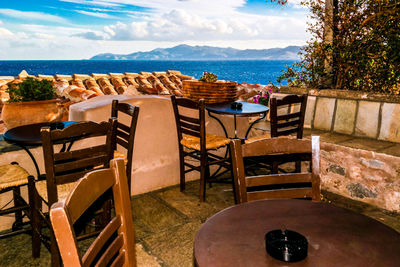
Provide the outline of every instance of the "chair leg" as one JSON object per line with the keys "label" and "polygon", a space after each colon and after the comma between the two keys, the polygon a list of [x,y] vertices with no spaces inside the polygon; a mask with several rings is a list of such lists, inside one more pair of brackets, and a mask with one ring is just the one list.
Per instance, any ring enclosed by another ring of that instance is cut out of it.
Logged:
{"label": "chair leg", "polygon": [[185,169],[183,148],[180,145],[179,148],[179,152],[180,170],[180,190],[181,192],[185,190]]}
{"label": "chair leg", "polygon": [[[207,155],[201,155],[200,162],[200,201],[203,202],[205,201],[206,181],[206,179],[208,167],[206,163],[207,163]],[[209,177],[209,172],[208,175]]]}
{"label": "chair leg", "polygon": [[50,244],[51,262],[51,266],[56,267],[62,266],[61,265],[61,258],[57,244],[57,242],[53,231],[51,228],[50,235]]}
{"label": "chair leg", "polygon": [[36,191],[34,179],[31,175],[29,178],[28,176],[28,190],[30,209],[30,216],[32,232],[32,257],[36,258],[40,257],[41,239],[40,241],[41,225],[41,219],[39,214],[39,210],[41,210],[41,200]]}
{"label": "chair leg", "polygon": [[[20,187],[17,187],[12,190],[13,191],[13,195],[14,207],[20,207],[24,205],[24,203],[21,203],[21,199],[20,201],[21,196]],[[13,230],[17,230],[17,229],[21,228],[23,220],[22,222],[22,218],[23,218],[22,210],[20,210],[15,212],[15,221],[13,225]]]}

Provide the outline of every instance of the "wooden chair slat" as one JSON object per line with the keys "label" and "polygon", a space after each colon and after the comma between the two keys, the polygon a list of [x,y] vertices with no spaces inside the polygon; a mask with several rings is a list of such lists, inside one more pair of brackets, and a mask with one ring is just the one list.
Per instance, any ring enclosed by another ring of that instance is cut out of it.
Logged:
{"label": "wooden chair slat", "polygon": [[101,153],[108,150],[107,144],[103,144],[103,145],[94,146],[77,150],[68,151],[66,152],[54,153],[54,160],[55,162],[68,160],[73,159],[77,159],[89,157],[94,154],[96,154]]}
{"label": "wooden chair slat", "polygon": [[83,261],[84,266],[91,266],[93,262],[94,261],[105,244],[116,231],[117,231],[121,224],[121,220],[119,216],[113,218],[109,224],[102,230],[100,234],[96,239],[91,245],[85,254],[82,258],[82,263]]}
{"label": "wooden chair slat", "polygon": [[277,116],[277,121],[280,122],[278,121],[289,120],[295,118],[300,118],[301,116],[301,112],[294,112],[296,113],[292,113],[280,115]]}
{"label": "wooden chair slat", "polygon": [[266,191],[248,192],[247,195],[247,200],[250,201],[260,200],[264,199],[291,198],[311,198],[313,194],[312,193],[312,189],[310,188],[298,188],[294,189],[283,189],[270,191]]}
{"label": "wooden chair slat", "polygon": [[298,126],[300,122],[301,121],[297,119],[295,120],[280,122],[276,125],[278,125],[278,128],[285,128],[289,127]]}
{"label": "wooden chair slat", "polygon": [[258,176],[252,176],[246,177],[246,186],[249,187],[268,185],[280,184],[301,183],[307,183],[312,181],[311,178],[311,174],[309,173],[300,173],[292,174],[294,173],[289,173],[287,174],[278,174],[274,175]]}
{"label": "wooden chair slat", "polygon": [[187,122],[200,125],[200,119],[198,118],[189,117],[181,114],[180,113],[179,118],[182,121],[187,121]]}
{"label": "wooden chair slat", "polygon": [[199,132],[200,132],[200,125],[198,125],[187,123],[183,121],[180,121],[181,127],[182,127],[193,130]]}
{"label": "wooden chair slat", "polygon": [[69,172],[73,173],[75,171],[81,171],[82,169],[89,170],[90,170],[97,166],[101,165],[108,159],[108,155],[104,153],[100,154],[94,155],[90,158],[79,159],[74,161],[73,161],[54,165],[54,169],[57,177],[58,176],[62,173]]}
{"label": "wooden chair slat", "polygon": [[125,131],[123,132],[129,133],[130,131],[130,127],[126,125],[121,123],[122,122],[118,122],[117,125],[117,129],[120,130]]}
{"label": "wooden chair slat", "polygon": [[117,129],[117,137],[121,139],[128,140],[129,142],[129,138],[130,136],[128,131],[128,135],[126,132],[122,131],[121,131]]}
{"label": "wooden chair slat", "polygon": [[125,257],[125,252],[121,252],[123,253],[118,254],[114,261],[111,263],[110,267],[117,267],[124,266],[126,255]]}
{"label": "wooden chair slat", "polygon": [[312,151],[311,144],[309,140],[301,139],[301,140],[294,138],[286,137],[288,138],[280,138],[262,139],[258,141],[246,144],[243,148],[243,157],[257,156],[275,154],[286,154],[291,153],[289,154],[311,153]]}
{"label": "wooden chair slat", "polygon": [[196,131],[195,131],[185,128],[181,127],[183,128],[180,129],[182,134],[185,134],[190,135],[195,137],[199,137],[200,139],[200,133]]}
{"label": "wooden chair slat", "polygon": [[287,136],[294,133],[296,133],[299,131],[295,128],[291,129],[287,129],[278,131],[276,135],[278,136],[276,137],[283,136]]}
{"label": "wooden chair slat", "polygon": [[117,253],[121,248],[123,244],[123,237],[119,235],[118,236],[111,244],[102,255],[96,265],[100,267],[103,267],[110,266],[110,264],[112,260],[116,255]]}
{"label": "wooden chair slat", "polygon": [[130,145],[129,146],[129,142],[125,141],[125,140],[118,137],[116,138],[116,142],[119,146],[120,145],[126,149],[129,149]]}

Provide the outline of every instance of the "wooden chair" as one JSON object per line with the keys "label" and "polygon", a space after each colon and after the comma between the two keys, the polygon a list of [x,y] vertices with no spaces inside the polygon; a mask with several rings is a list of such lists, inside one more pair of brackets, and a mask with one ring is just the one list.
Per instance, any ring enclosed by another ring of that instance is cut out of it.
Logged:
{"label": "wooden chair", "polygon": [[[300,96],[296,95],[290,95],[286,96],[281,99],[274,98],[273,96],[270,100],[270,117],[271,133],[271,137],[288,136],[286,135],[296,134],[297,138],[301,139],[303,136],[303,130],[305,114],[307,102],[307,93]],[[288,111],[283,114],[278,114],[278,110],[284,108]],[[298,109],[295,105],[299,105]]]}
{"label": "wooden chair", "polygon": [[[319,136],[312,136],[312,140],[298,139],[291,137],[285,137],[259,140],[248,144],[241,144],[241,140],[232,140],[230,144],[232,157],[233,170],[236,192],[236,197],[239,203],[261,199],[284,198],[310,198],[315,201],[320,201],[320,179],[319,175],[320,163],[320,157]],[[311,171],[305,170],[298,173],[287,173],[254,175],[248,176],[245,173],[245,167],[243,159],[246,157],[259,157],[260,155],[272,161],[282,161],[289,162],[300,161],[309,163]]]}
{"label": "wooden chair", "polygon": [[[46,180],[36,181],[29,179],[29,190],[33,197],[32,212],[32,226],[33,230],[32,241],[32,253],[34,257],[40,257],[40,243],[42,242],[48,248],[51,253],[52,261],[52,266],[60,266],[60,260],[56,242],[47,214],[42,211],[42,202],[49,207],[61,199],[65,199],[74,186],[76,181],[83,177],[88,172],[96,168],[109,167],[109,163],[113,156],[113,151],[116,129],[116,119],[110,119],[109,122],[96,123],[89,121],[75,123],[63,129],[59,129],[51,130],[50,127],[42,127],[41,132],[46,175]],[[81,145],[77,148],[58,151],[56,145],[70,143],[79,140]],[[41,231],[43,221],[50,229],[50,242],[46,238]],[[111,203],[103,212],[103,220],[110,216]],[[99,138],[94,146],[90,139],[95,137]],[[84,234],[81,238],[88,237]]]}
{"label": "wooden chair", "polygon": [[[63,263],[65,267],[88,266],[136,266],[136,262],[133,221],[126,175],[124,167],[124,163],[122,159],[115,159],[111,161],[111,168],[93,171],[85,175],[76,185],[65,201],[58,202],[53,204],[50,211],[50,218],[60,251]],[[112,189],[116,215],[102,231],[82,257],[77,245],[77,240],[73,225],[89,207],[108,190]]]}
{"label": "wooden chair", "polygon": [[0,239],[31,231],[31,227],[23,227],[23,217],[26,216],[30,217],[30,207],[28,203],[21,195],[21,188],[28,185],[28,178],[29,174],[25,169],[19,166],[17,162],[12,162],[11,164],[1,165],[0,168],[0,194],[5,194],[8,192],[12,192],[12,198],[9,204],[12,202],[11,207],[6,207],[10,205],[0,208],[0,216],[4,216],[13,213],[15,218],[14,222],[11,229],[0,234]]}
{"label": "wooden chair", "polygon": [[[219,180],[214,177],[210,177],[210,172],[209,167],[212,165],[219,165],[229,170],[231,169],[229,159],[214,154],[209,151],[214,150],[227,146],[231,139],[215,135],[206,133],[205,120],[205,104],[203,98],[197,102],[186,98],[178,98],[171,94],[171,100],[175,116],[177,130],[179,149],[180,171],[180,189],[182,192],[185,188],[185,174],[194,170],[200,172],[200,201],[205,201],[206,182],[211,182]],[[184,158],[194,159],[200,161],[200,166],[195,166]],[[186,109],[186,113],[181,109]],[[197,115],[190,115],[194,113]]]}
{"label": "wooden chair", "polygon": [[[131,190],[131,180],[132,164],[132,160],[134,144],[135,133],[139,114],[139,106],[133,106],[128,103],[121,103],[117,100],[113,100],[112,105],[111,117],[118,118],[119,113],[125,114],[130,117],[130,126],[121,123],[121,120],[118,120],[117,125],[116,138],[114,150],[114,158],[123,158],[125,162],[126,166],[126,170],[129,192],[130,194]],[[118,150],[117,145],[119,145],[126,150],[126,156]]]}

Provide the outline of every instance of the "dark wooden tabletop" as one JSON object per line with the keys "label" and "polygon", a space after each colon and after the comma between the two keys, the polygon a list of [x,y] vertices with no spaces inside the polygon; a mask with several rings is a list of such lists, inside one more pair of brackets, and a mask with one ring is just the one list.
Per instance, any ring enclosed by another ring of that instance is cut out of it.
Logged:
{"label": "dark wooden tabletop", "polygon": [[206,110],[218,114],[228,115],[245,116],[250,116],[258,114],[266,113],[269,109],[269,108],[263,105],[254,103],[244,102],[237,102],[242,104],[242,109],[232,109],[231,106],[232,102],[228,102],[230,103],[207,104],[206,106]]}
{"label": "dark wooden tabletop", "polygon": [[32,124],[24,125],[13,128],[5,132],[3,136],[6,141],[20,145],[25,146],[37,146],[42,144],[41,139],[40,129],[45,126],[48,126],[60,129],[64,128],[76,122],[77,121],[64,121],[52,123],[48,122]]}
{"label": "dark wooden tabletop", "polygon": [[[216,214],[204,223],[196,235],[194,245],[194,257],[197,265],[210,267],[215,266],[221,267],[226,266],[352,266],[400,266],[400,233],[377,221],[363,215],[326,203],[314,202],[307,200],[264,200],[241,204],[226,209]],[[272,230],[284,228],[295,231],[305,236],[309,242],[307,259],[294,263],[287,263],[272,258],[266,251],[264,238],[266,233]]]}

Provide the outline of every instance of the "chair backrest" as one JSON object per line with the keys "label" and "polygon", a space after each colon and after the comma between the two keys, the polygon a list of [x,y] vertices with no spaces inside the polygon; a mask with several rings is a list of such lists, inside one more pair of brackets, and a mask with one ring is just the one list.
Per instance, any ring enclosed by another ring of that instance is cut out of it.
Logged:
{"label": "chair backrest", "polygon": [[[122,159],[115,159],[111,161],[111,167],[108,169],[95,170],[87,174],[80,180],[64,202],[58,202],[52,205],[50,212],[50,217],[54,232],[64,265],[66,266],[136,266],[136,262],[134,236],[134,230],[129,192],[127,186],[126,176],[124,163]],[[79,251],[73,225],[91,205],[112,187],[113,196],[115,207],[115,216],[102,231],[82,257]]]}
{"label": "chair backrest", "polygon": [[122,123],[121,124],[121,120],[118,120],[117,125],[117,129],[115,137],[116,139],[114,150],[116,150],[118,144],[127,150],[127,158],[126,171],[129,188],[130,193],[131,185],[132,159],[133,153],[135,135],[136,129],[139,113],[139,106],[133,106],[128,103],[121,103],[117,100],[113,100],[112,104],[111,117],[117,118],[120,112],[129,116],[130,116],[130,124],[129,126]]}
{"label": "chair backrest", "polygon": [[[46,180],[49,206],[58,200],[57,185],[74,182],[83,177],[88,172],[95,168],[108,167],[109,163],[113,156],[113,150],[112,150],[116,128],[116,119],[110,119],[109,122],[96,123],[91,121],[85,121],[74,123],[63,129],[55,129],[53,130],[49,127],[42,127],[41,134],[46,175]],[[103,141],[96,141],[96,145],[93,145],[93,142],[86,142],[91,138],[100,136]],[[66,144],[70,144],[69,148],[58,151],[57,144]],[[71,146],[72,142],[80,140],[80,146]]]}
{"label": "chair backrest", "polygon": [[[285,198],[310,198],[315,201],[320,201],[320,179],[319,175],[320,161],[320,157],[319,136],[312,136],[312,140],[300,139],[289,137],[284,137],[258,140],[247,144],[241,144],[240,140],[232,140],[230,144],[231,148],[233,169],[236,193],[236,196],[239,203],[262,199]],[[308,162],[308,168],[297,173],[290,173],[268,174],[246,176],[244,158],[250,157],[263,157],[264,160],[282,162],[304,162]]]}
{"label": "chair backrest", "polygon": [[[304,94],[300,96],[296,95],[290,95],[286,96],[281,99],[278,99],[274,97],[271,97],[269,111],[270,115],[271,133],[271,137],[275,137],[289,135],[293,133],[297,133],[297,138],[301,139],[303,136],[303,130],[304,120],[307,102],[307,96],[308,95]],[[287,108],[287,112],[284,112],[284,114],[279,114],[278,110],[283,108]]]}
{"label": "chair backrest", "polygon": [[[190,99],[181,97],[176,97],[175,95],[171,95],[171,100],[173,107],[176,122],[178,137],[179,145],[183,134],[189,135],[200,138],[200,145],[201,151],[205,151],[206,145],[205,134],[206,136],[205,121],[205,103],[203,99],[201,99],[198,101],[194,101]],[[197,116],[191,116],[188,114],[186,114],[190,112],[182,112],[181,108],[185,108],[191,110],[196,110]]]}

